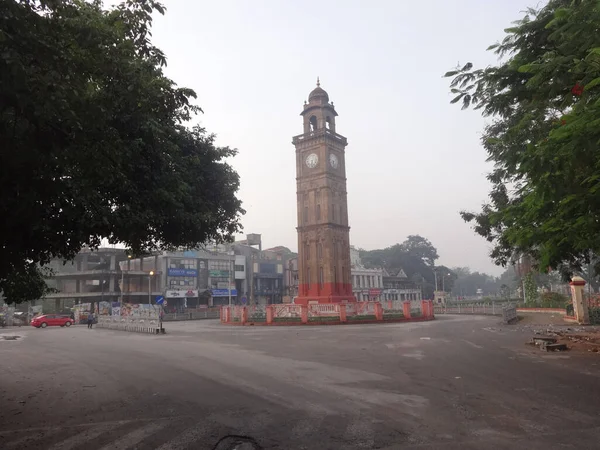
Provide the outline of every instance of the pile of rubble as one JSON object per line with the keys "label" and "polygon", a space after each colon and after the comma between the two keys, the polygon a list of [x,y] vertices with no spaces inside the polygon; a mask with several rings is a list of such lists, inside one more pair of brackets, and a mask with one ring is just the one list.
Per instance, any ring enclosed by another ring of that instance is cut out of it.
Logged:
{"label": "pile of rubble", "polygon": [[540,349],[547,352],[554,351],[562,351],[571,350],[591,352],[596,353],[600,353],[600,334],[599,330],[580,327],[576,329],[571,328],[559,329],[547,329],[544,334],[542,331],[535,331],[535,335],[528,344],[538,346]]}

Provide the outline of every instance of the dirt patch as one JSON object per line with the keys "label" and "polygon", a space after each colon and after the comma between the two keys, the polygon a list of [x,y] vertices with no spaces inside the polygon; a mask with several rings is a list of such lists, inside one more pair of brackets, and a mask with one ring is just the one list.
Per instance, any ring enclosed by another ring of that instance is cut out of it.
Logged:
{"label": "dirt patch", "polygon": [[580,352],[588,352],[600,354],[600,330],[595,329],[583,330],[580,328],[575,330],[568,328],[564,330],[548,329],[544,334],[537,330],[530,343],[528,344],[539,345],[541,349],[545,349],[543,341],[548,340],[548,344],[560,346],[565,346],[569,350]]}
{"label": "dirt patch", "polygon": [[570,350],[599,353],[600,351],[600,335],[597,331],[581,332],[573,333],[560,331],[556,333],[557,342],[566,344]]}
{"label": "dirt patch", "polygon": [[565,320],[563,315],[559,313],[550,313],[528,312],[523,312],[519,311],[517,314],[519,319],[519,324],[528,325],[528,324],[535,325],[553,324],[554,325],[565,325],[570,323]]}

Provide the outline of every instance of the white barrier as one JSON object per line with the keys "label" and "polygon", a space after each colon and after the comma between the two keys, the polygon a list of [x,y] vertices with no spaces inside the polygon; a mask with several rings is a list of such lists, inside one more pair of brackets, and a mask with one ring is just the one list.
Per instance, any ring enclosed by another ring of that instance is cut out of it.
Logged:
{"label": "white barrier", "polygon": [[160,322],[157,320],[120,319],[119,317],[104,317],[102,316],[98,318],[97,328],[102,328],[118,330],[122,331],[149,334],[164,334],[165,330]]}

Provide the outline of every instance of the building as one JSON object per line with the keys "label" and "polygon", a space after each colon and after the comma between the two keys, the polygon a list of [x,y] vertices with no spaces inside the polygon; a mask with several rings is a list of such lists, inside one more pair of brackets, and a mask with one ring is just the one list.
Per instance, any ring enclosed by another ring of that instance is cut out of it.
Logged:
{"label": "building", "polygon": [[[208,246],[202,249],[185,250],[173,252],[163,252],[156,256],[128,260],[121,263],[121,269],[124,275],[123,296],[125,302],[135,302],[135,298],[131,298],[130,294],[143,290],[151,292],[150,299],[153,302],[157,296],[164,296],[167,302],[167,310],[181,311],[187,308],[202,308],[229,304],[231,297],[231,303],[238,303],[238,293],[245,289],[245,258],[219,246]],[[129,273],[142,271],[145,275],[142,279],[129,276]]]}
{"label": "building", "polygon": [[[65,261],[61,259],[55,259],[45,266],[52,269],[54,273],[47,281],[49,287],[56,289],[56,293],[48,294],[44,299],[44,311],[50,311],[59,312],[67,310],[77,303],[83,303],[107,301],[118,301],[121,295],[120,283],[122,278],[122,273],[120,269],[120,264],[128,259],[124,249],[112,248],[99,248],[95,250],[84,248],[70,261]],[[146,276],[145,272],[133,270],[129,275],[132,279],[140,279]],[[130,297],[138,299],[147,297],[147,288],[142,292],[132,292]]]}
{"label": "building", "polygon": [[323,303],[356,301],[352,292],[347,201],[345,159],[346,138],[336,132],[335,119],[338,115],[326,92],[320,86],[319,79],[316,88],[310,93],[301,115],[303,119],[303,133],[293,138],[296,154],[298,230],[298,263],[299,291],[295,303],[304,304],[316,302]]}
{"label": "building", "polygon": [[350,248],[352,285],[353,293],[358,301],[378,301],[383,299],[382,295],[384,286],[383,283],[383,275],[384,273],[382,269],[369,269],[365,268],[360,259],[359,250],[352,246]]}
{"label": "building", "polygon": [[285,274],[284,277],[284,294],[283,303],[292,303],[298,294],[299,277],[298,276],[298,256],[288,259],[287,264],[284,269]]}
{"label": "building", "polygon": [[382,300],[399,300],[403,301],[412,300],[414,301],[422,299],[422,290],[412,282],[408,278],[402,269],[390,274],[387,270],[383,269],[383,293]]}
{"label": "building", "polygon": [[416,286],[408,278],[402,269],[396,272],[392,275],[385,269],[376,268],[370,269],[365,268],[361,261],[358,249],[351,246],[350,251],[352,266],[352,272],[351,270],[353,290],[354,294],[359,301],[380,301],[399,300],[403,301],[412,300],[416,301],[422,299],[421,289]]}

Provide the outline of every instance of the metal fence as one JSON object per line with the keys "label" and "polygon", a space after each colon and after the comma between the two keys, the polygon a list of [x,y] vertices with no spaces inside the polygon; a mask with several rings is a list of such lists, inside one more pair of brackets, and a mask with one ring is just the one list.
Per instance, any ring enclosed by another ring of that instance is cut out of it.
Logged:
{"label": "metal fence", "polygon": [[461,304],[461,303],[441,305],[434,305],[434,314],[454,314],[477,315],[487,315],[502,316],[504,321],[507,323],[511,323],[517,319],[517,309],[515,304],[504,302],[478,302],[480,303]]}
{"label": "metal fence", "polygon": [[174,313],[164,314],[163,319],[164,322],[169,321],[182,321],[189,320],[212,319],[219,319],[219,310],[207,310],[209,309],[201,311],[195,311],[179,313]]}

